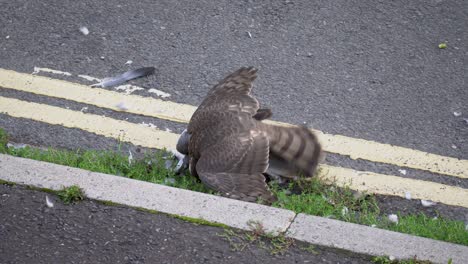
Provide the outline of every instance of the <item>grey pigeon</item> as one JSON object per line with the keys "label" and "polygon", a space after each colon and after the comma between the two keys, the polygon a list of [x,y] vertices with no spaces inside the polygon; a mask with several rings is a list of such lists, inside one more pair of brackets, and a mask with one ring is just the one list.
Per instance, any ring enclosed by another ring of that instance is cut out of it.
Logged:
{"label": "grey pigeon", "polygon": [[259,109],[259,102],[250,94],[252,87],[252,83],[257,77],[257,70],[251,67],[243,67],[226,77],[211,89],[204,100],[194,113],[189,123],[188,128],[181,136],[177,145],[177,151],[189,156],[189,167],[191,174],[197,177],[208,187],[227,197],[252,202],[260,200],[267,204],[274,202],[276,198],[270,191],[266,182],[265,174],[275,177],[291,178],[301,174],[306,177],[312,177],[322,155],[321,147],[313,133],[305,127],[285,127],[270,125],[261,121],[271,116],[271,111],[267,109]]}

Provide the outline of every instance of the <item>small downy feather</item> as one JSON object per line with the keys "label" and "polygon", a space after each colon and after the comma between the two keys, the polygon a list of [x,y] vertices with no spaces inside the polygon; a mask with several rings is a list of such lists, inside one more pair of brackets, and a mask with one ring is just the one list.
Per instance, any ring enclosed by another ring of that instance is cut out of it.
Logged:
{"label": "small downy feather", "polygon": [[54,203],[50,200],[48,196],[46,194],[46,203],[47,207],[51,208],[54,207]]}

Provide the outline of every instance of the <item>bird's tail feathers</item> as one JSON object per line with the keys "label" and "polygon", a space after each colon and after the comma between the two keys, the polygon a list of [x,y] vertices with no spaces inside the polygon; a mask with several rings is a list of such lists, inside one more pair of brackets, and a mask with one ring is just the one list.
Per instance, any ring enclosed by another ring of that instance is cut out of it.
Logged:
{"label": "bird's tail feathers", "polygon": [[287,164],[292,167],[300,174],[306,177],[310,177],[313,176],[318,164],[323,158],[323,154],[321,146],[318,141],[316,135],[306,127],[286,127],[270,125],[262,123],[263,129],[266,133],[269,140],[270,152],[275,156],[283,160]]}

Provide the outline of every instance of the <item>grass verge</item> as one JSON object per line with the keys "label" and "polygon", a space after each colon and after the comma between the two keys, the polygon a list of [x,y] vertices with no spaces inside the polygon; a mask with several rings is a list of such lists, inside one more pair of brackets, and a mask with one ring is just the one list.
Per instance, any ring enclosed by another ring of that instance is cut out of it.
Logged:
{"label": "grass verge", "polygon": [[[322,183],[319,179],[314,178],[310,181],[298,181],[293,183],[287,188],[281,188],[275,185],[271,187],[278,197],[278,201],[273,206],[289,209],[297,213],[303,213],[331,218],[424,237],[465,245],[468,245],[468,233],[463,222],[441,218],[430,218],[423,214],[415,215],[399,215],[399,222],[396,224],[389,221],[386,216],[381,214],[375,198],[371,195],[363,195],[357,196],[348,188],[338,188]],[[91,150],[80,150],[74,151],[51,149],[44,150],[30,147],[19,148],[7,147],[8,138],[5,132],[0,128],[0,153],[74,167],[92,171],[116,175],[200,192],[213,193],[193,177],[188,175],[178,176],[170,169],[166,169],[164,156],[165,152],[161,151],[151,155],[147,155],[141,159],[129,161],[129,157],[119,152]],[[63,194],[64,196],[77,197],[71,193]]]}
{"label": "grass verge", "polygon": [[[310,181],[300,181],[290,184],[289,189],[281,189],[274,186],[272,188],[278,197],[278,201],[272,206],[288,209],[298,213],[302,213],[320,216],[374,227],[419,236],[444,241],[465,245],[468,245],[468,232],[465,228],[465,223],[461,221],[450,220],[443,217],[431,218],[422,213],[418,214],[402,215],[397,213],[398,217],[398,223],[391,222],[386,215],[381,214],[378,204],[374,196],[370,195],[362,195],[356,196],[356,193],[347,187],[339,188],[323,184],[319,179],[314,178]],[[291,189],[300,189],[301,193],[290,195],[289,193]]]}

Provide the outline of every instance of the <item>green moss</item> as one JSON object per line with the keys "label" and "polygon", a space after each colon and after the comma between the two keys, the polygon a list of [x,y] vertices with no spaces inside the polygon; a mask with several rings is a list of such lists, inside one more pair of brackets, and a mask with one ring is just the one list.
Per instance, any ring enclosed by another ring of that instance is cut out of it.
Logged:
{"label": "green moss", "polygon": [[120,204],[110,201],[104,200],[97,200],[98,202],[104,205],[109,206],[120,206]]}
{"label": "green moss", "polygon": [[133,208],[139,211],[140,211],[153,214],[157,214],[161,213],[159,211],[145,208],[137,207],[131,207]]}
{"label": "green moss", "polygon": [[48,188],[44,188],[38,187],[27,185],[26,188],[30,190],[32,190],[44,192],[56,195],[57,193],[58,195],[58,191],[53,190]]}
{"label": "green moss", "polygon": [[17,183],[7,181],[0,179],[0,184],[4,185],[15,186],[16,184]]}
{"label": "green moss", "polygon": [[171,214],[170,216],[181,220],[199,225],[204,225],[217,227],[228,228],[230,228],[224,224],[213,222],[208,221],[203,219],[189,217],[185,216],[173,215]]}

